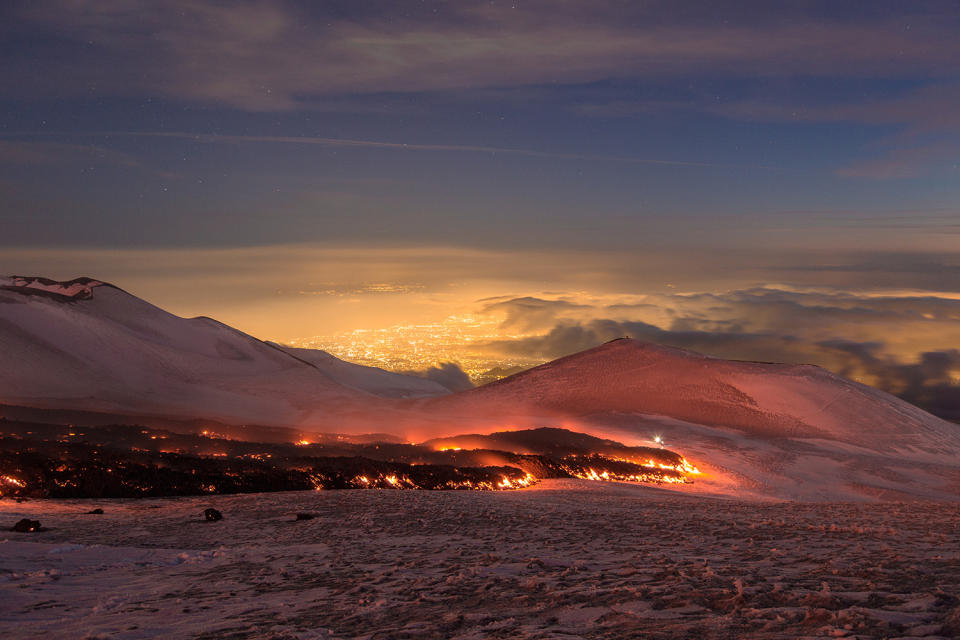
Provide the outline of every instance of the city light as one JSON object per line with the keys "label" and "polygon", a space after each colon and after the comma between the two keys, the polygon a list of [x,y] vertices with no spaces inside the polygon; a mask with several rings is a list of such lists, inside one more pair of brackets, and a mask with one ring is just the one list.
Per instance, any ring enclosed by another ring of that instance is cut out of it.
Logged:
{"label": "city light", "polygon": [[452,315],[437,323],[412,325],[397,325],[380,329],[359,329],[328,336],[315,336],[310,338],[289,340],[290,346],[324,350],[339,358],[359,364],[378,367],[393,371],[412,371],[423,370],[448,362],[456,363],[476,384],[485,383],[543,363],[541,359],[514,357],[505,358],[500,354],[495,355],[485,352],[484,345],[495,341],[522,338],[525,334],[508,335],[500,332],[501,318],[472,315]]}

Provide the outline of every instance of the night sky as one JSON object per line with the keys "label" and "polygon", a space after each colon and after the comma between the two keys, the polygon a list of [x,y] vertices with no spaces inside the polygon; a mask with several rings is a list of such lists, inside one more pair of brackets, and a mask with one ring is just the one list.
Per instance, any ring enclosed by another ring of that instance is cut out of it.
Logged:
{"label": "night sky", "polygon": [[106,279],[180,315],[210,315],[264,338],[283,340],[436,319],[460,312],[505,314],[504,331],[534,336],[490,343],[490,350],[554,357],[624,333],[732,357],[813,361],[888,389],[946,413],[960,407],[956,391],[960,367],[960,9],[955,2],[326,2],[72,1],[4,2],[0,8],[0,259],[3,272]]}

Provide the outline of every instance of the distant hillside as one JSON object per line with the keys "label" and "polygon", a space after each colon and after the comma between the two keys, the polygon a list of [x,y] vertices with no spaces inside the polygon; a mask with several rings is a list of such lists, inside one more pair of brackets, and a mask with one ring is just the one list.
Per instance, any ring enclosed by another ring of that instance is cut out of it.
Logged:
{"label": "distant hillside", "polygon": [[88,278],[59,282],[42,278],[0,277],[0,403],[35,407],[223,420],[227,422],[284,425],[297,425],[307,416],[328,415],[344,405],[375,406],[380,397],[437,395],[447,390],[429,381],[343,362],[326,353],[307,350],[287,350],[259,340],[209,318],[184,319],[171,314],[109,284]]}

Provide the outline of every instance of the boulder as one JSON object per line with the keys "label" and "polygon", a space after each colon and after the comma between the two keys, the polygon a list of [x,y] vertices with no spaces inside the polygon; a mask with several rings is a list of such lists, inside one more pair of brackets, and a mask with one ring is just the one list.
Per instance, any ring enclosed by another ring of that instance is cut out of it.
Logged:
{"label": "boulder", "polygon": [[317,517],[315,514],[307,513],[296,513],[296,521],[302,521],[311,520]]}
{"label": "boulder", "polygon": [[11,529],[13,532],[36,532],[41,530],[41,525],[39,521],[25,518],[17,522]]}
{"label": "boulder", "polygon": [[104,510],[101,508],[96,508],[86,513],[88,514],[99,515],[104,514]]}
{"label": "boulder", "polygon": [[205,520],[211,522],[215,521],[219,521],[223,519],[222,513],[214,508],[209,508],[204,511],[204,516]]}

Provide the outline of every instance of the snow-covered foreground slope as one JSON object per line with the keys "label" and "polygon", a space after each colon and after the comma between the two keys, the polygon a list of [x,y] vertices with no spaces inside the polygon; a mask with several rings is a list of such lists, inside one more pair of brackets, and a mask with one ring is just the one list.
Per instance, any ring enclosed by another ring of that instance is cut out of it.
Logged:
{"label": "snow-covered foreground slope", "polygon": [[[305,640],[363,638],[523,639],[633,638],[768,639],[819,637],[894,638],[956,638],[960,630],[960,512],[952,505],[763,504],[687,497],[645,487],[553,480],[529,491],[503,492],[338,491],[131,501],[0,501],[0,525],[36,518],[50,531],[30,534],[0,533],[0,637],[12,640],[31,638],[284,638]],[[207,506],[221,510],[224,520],[207,523],[200,516]],[[317,514],[314,520],[295,522],[298,512]],[[104,515],[84,514],[98,506]]]}
{"label": "snow-covered foreground slope", "polygon": [[307,351],[294,355],[208,318],[183,319],[166,312],[111,285],[85,278],[65,283],[29,278],[0,278],[0,403],[38,407],[94,410],[123,413],[217,419],[229,422],[281,425],[298,424],[307,415],[330,415],[353,405],[376,405],[375,395],[426,395],[445,391],[424,380],[391,374],[374,368],[347,365],[326,354],[316,359]]}

